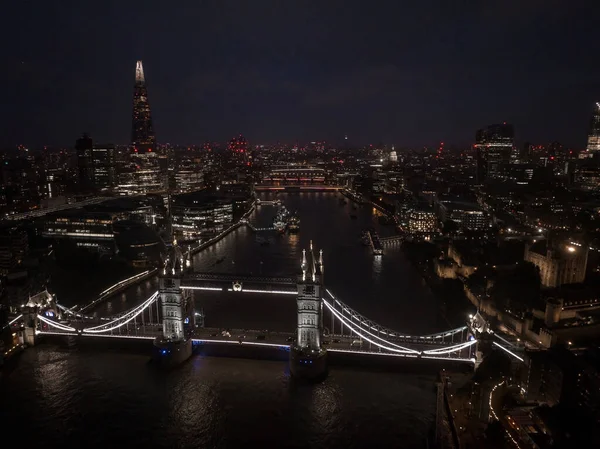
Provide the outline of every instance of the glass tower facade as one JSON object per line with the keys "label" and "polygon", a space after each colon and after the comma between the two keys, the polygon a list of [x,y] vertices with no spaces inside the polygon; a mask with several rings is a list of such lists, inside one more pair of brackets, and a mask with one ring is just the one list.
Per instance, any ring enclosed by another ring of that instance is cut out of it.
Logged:
{"label": "glass tower facade", "polygon": [[505,123],[490,125],[486,128],[477,131],[475,148],[477,152],[477,174],[478,182],[482,182],[487,178],[495,178],[500,177],[504,165],[509,163],[514,152],[514,129],[512,125]]}
{"label": "glass tower facade", "polygon": [[152,120],[151,111],[148,99],[147,91],[142,61],[137,61],[136,65],[134,93],[133,100],[132,123],[132,136],[131,141],[135,152],[141,153],[152,152],[155,147],[155,137]]}
{"label": "glass tower facade", "polygon": [[600,102],[596,102],[590,124],[590,128],[588,136],[587,151],[595,153],[600,155]]}

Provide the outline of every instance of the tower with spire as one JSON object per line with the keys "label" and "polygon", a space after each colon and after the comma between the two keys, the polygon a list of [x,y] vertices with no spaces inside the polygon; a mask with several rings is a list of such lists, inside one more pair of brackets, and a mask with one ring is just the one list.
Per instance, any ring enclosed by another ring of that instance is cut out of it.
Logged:
{"label": "tower with spire", "polygon": [[132,121],[132,130],[131,143],[134,150],[139,153],[145,153],[154,151],[156,142],[155,137],[150,106],[148,96],[144,71],[142,61],[139,59],[136,63],[134,93],[133,98]]}
{"label": "tower with spire", "polygon": [[183,254],[175,239],[171,235],[172,240],[165,263],[159,276],[159,297],[161,308],[163,325],[162,336],[156,339],[154,345],[155,349],[155,359],[168,365],[181,363],[189,358],[192,353],[192,343],[189,329],[193,330],[194,324],[194,315],[193,298],[187,295],[181,287],[181,283],[184,273],[190,264]]}
{"label": "tower with spire", "polygon": [[301,270],[297,283],[297,332],[296,339],[291,349],[290,362],[290,368],[293,375],[311,379],[320,378],[326,374],[326,351],[322,345],[323,323],[323,303],[322,299],[324,267],[322,249],[316,256],[311,240],[309,251],[303,250]]}

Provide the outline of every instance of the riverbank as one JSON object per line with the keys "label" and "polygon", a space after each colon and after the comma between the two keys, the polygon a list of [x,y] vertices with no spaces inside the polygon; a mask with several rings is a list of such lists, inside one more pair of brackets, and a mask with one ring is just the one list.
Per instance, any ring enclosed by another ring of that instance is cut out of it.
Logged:
{"label": "riverbank", "polygon": [[195,254],[207,248],[216,243],[225,237],[230,233],[239,227],[243,225],[248,225],[247,220],[251,213],[255,210],[256,206],[256,200],[251,206],[247,212],[243,214],[237,222],[214,237],[206,241],[201,243],[195,247],[191,247],[188,249],[188,253],[190,256]]}

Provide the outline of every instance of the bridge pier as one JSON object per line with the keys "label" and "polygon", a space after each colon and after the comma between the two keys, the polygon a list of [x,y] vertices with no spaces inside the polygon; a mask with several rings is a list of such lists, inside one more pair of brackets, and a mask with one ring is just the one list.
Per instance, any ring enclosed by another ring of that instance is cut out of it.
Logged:
{"label": "bridge pier", "polygon": [[327,350],[322,347],[323,325],[323,303],[322,299],[323,285],[323,267],[322,250],[318,260],[314,255],[311,241],[310,248],[310,257],[308,262],[306,256],[306,251],[303,251],[302,274],[298,278],[297,286],[298,290],[297,303],[297,310],[298,320],[296,341],[290,346],[290,371],[294,377],[312,380],[321,380],[327,375]]}

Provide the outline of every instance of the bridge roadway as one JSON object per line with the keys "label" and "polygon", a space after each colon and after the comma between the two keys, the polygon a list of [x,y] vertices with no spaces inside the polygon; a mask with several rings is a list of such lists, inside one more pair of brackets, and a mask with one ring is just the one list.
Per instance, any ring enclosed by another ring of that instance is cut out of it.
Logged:
{"label": "bridge roadway", "polygon": [[[196,344],[237,344],[241,345],[288,348],[295,338],[296,333],[272,332],[267,330],[227,329],[228,334],[223,335],[224,328],[197,328],[191,338]],[[109,333],[94,333],[68,332],[55,329],[45,326],[37,334],[43,336],[55,336],[104,338],[142,340],[153,340],[157,337],[162,337],[162,325],[152,324],[143,325],[139,323],[132,324]],[[361,341],[359,336],[339,335],[324,335],[322,343],[325,348],[332,351],[371,354],[377,354],[404,357],[416,357],[418,354],[402,354],[382,349],[365,341]],[[424,351],[450,345],[450,342],[436,342],[429,340],[410,343],[409,348],[418,351]],[[433,354],[429,356],[424,355],[423,358],[446,359],[469,361],[469,348],[449,354],[437,356]],[[72,322],[68,325],[81,329],[83,322]],[[395,339],[390,341],[397,344],[408,343]]]}
{"label": "bridge roadway", "polygon": [[185,276],[182,281],[182,288],[194,289],[196,287],[203,287],[201,286],[212,287],[221,286],[225,284],[241,283],[243,285],[265,285],[270,286],[287,287],[280,289],[286,291],[297,291],[296,283],[297,279],[292,277],[257,276],[249,274],[209,273],[192,273]]}

